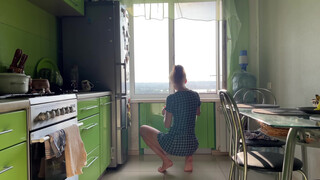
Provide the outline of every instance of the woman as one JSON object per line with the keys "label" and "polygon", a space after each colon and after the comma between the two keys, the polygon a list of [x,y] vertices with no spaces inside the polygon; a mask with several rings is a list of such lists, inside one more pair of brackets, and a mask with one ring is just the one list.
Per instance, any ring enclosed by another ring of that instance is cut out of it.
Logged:
{"label": "woman", "polygon": [[198,141],[195,135],[195,125],[196,115],[200,115],[200,98],[197,92],[192,91],[186,88],[185,85],[187,81],[184,69],[181,65],[175,66],[170,74],[170,80],[173,85],[176,92],[168,96],[166,101],[166,105],[162,111],[164,118],[164,124],[166,128],[170,128],[168,133],[164,133],[152,127],[146,125],[140,126],[140,134],[146,143],[163,161],[162,167],[158,167],[158,171],[162,173],[174,164],[167,156],[166,153],[177,156],[185,156],[185,165],[184,172],[192,172],[193,168],[192,163],[192,156],[198,147]]}

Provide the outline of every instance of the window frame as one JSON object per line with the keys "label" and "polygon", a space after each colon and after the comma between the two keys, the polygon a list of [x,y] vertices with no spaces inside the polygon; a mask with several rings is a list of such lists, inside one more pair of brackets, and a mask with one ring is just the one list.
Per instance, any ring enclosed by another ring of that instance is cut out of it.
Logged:
{"label": "window frame", "polygon": [[[224,37],[226,30],[223,25],[223,21],[216,20],[216,64],[216,92],[212,93],[199,93],[201,99],[215,99],[219,98],[218,95],[218,91],[221,89],[225,89],[226,79],[226,50],[223,49],[225,41]],[[157,100],[166,99],[167,96],[174,93],[175,91],[172,84],[169,82],[169,94],[135,94],[135,80],[134,45],[134,16],[130,16],[129,19],[131,25],[129,29],[131,37],[130,41],[130,95],[131,99],[136,100]],[[168,46],[169,50],[169,73],[170,73],[175,64],[175,55],[174,22],[175,20],[169,18],[168,23],[168,34],[169,42]],[[217,12],[217,17],[221,17],[222,13],[222,4],[220,1],[216,1],[217,5],[216,4]],[[170,18],[173,12],[174,15],[174,2],[167,2],[169,10],[168,11]],[[187,2],[202,2],[200,1],[193,1],[191,0]],[[203,0],[204,3],[207,0]]]}

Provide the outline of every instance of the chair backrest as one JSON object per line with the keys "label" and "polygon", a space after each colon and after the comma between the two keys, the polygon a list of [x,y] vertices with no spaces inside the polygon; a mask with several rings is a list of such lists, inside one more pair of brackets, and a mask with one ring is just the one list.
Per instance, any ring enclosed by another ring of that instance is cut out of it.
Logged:
{"label": "chair backrest", "polygon": [[[237,162],[237,153],[242,149],[244,155],[243,160],[244,158],[244,162],[245,170],[247,167],[247,148],[245,142],[243,127],[242,121],[241,121],[238,108],[234,100],[230,94],[230,93],[225,90],[221,90],[220,92],[219,90],[219,95],[222,108],[225,118],[227,122],[230,138],[230,146],[229,153],[230,157],[233,157],[235,162]],[[240,140],[243,142],[240,150]]]}
{"label": "chair backrest", "polygon": [[[235,93],[233,97],[236,103],[243,103],[260,104],[272,104],[276,105],[277,103],[276,99],[272,92],[270,90],[263,88],[244,88],[240,89]],[[266,103],[269,101],[271,103]]]}

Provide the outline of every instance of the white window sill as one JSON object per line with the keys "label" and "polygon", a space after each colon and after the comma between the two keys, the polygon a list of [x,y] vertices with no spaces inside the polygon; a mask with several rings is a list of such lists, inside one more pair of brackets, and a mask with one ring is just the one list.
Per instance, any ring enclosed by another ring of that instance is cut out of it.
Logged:
{"label": "white window sill", "polygon": [[[165,103],[166,99],[167,98],[158,98],[156,99],[131,99],[131,101],[129,101],[133,104],[138,103]],[[201,100],[200,98],[201,102],[220,102],[220,99],[218,98],[201,98]]]}

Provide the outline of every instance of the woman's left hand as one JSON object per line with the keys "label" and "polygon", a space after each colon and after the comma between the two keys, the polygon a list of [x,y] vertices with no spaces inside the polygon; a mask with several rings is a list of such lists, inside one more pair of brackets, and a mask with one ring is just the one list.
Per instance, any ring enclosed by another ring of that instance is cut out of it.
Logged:
{"label": "woman's left hand", "polygon": [[162,110],[162,115],[164,116],[166,112],[165,107],[165,105]]}

